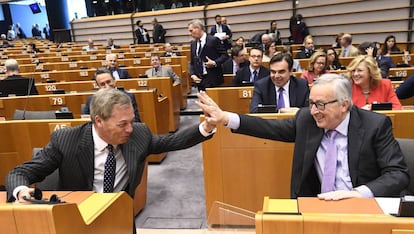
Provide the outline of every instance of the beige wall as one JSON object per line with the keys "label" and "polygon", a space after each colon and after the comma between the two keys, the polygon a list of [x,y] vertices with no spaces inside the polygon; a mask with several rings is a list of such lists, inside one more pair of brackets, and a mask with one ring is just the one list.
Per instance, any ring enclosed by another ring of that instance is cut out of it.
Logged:
{"label": "beige wall", "polygon": [[[408,32],[409,0],[377,0],[373,1],[361,0],[300,0],[297,6],[297,12],[303,15],[311,33],[315,38],[315,44],[329,44],[333,42],[336,34],[340,32],[348,32],[352,34],[356,44],[368,40],[373,40],[382,42],[387,35],[392,34],[396,36],[398,42],[406,42]],[[73,35],[77,42],[84,43],[90,37],[101,43],[105,43],[107,38],[112,37],[119,44],[128,44],[133,43],[133,30],[135,30],[135,21],[139,19],[143,21],[146,28],[152,33],[152,27],[150,23],[153,17],[157,17],[158,21],[167,29],[167,41],[174,43],[187,43],[190,39],[187,29],[187,22],[193,18],[204,18],[204,6],[185,8],[173,10],[169,9],[160,11],[98,17],[86,19],[80,19],[73,22]],[[233,38],[240,36],[248,38],[259,32],[265,31],[269,26],[269,22],[274,19],[278,21],[278,26],[285,41],[289,35],[289,19],[292,13],[292,0],[246,0],[235,2],[210,5],[205,9],[207,19],[208,33],[210,29],[209,26],[214,25],[214,15],[219,14],[225,16],[233,32]]]}

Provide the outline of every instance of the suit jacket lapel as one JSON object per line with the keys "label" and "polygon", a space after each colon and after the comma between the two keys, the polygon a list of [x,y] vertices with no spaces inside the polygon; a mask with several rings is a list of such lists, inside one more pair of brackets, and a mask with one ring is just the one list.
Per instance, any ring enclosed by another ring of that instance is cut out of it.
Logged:
{"label": "suit jacket lapel", "polygon": [[360,153],[359,154],[362,144],[362,140],[365,130],[362,124],[356,109],[357,108],[353,107],[350,114],[350,120],[348,130],[348,163],[351,180],[353,185],[357,183],[356,179],[358,176],[358,164]]}
{"label": "suit jacket lapel", "polygon": [[84,174],[85,181],[87,181],[88,187],[88,188],[93,189],[94,171],[94,146],[92,134],[92,123],[89,123],[85,129],[83,136],[80,140],[81,142],[80,147],[78,151],[78,158],[82,173]]}

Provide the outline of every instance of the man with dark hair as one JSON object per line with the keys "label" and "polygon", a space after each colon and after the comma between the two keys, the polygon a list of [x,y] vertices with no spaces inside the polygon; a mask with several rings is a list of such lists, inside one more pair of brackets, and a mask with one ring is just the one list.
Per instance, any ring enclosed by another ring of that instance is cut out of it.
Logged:
{"label": "man with dark hair", "polygon": [[305,79],[297,78],[292,75],[293,60],[290,54],[284,53],[279,53],[270,59],[270,76],[257,81],[255,84],[253,96],[250,105],[250,112],[253,113],[258,111],[258,104],[267,105],[275,105],[279,111],[282,112],[303,107],[308,106],[309,102],[309,89],[307,81]]}
{"label": "man with dark hair", "polygon": [[227,60],[228,56],[224,47],[220,40],[216,37],[206,34],[204,25],[201,20],[196,19],[190,21],[188,24],[188,30],[194,40],[191,43],[191,53],[190,72],[191,78],[197,85],[199,90],[205,90],[205,88],[216,87],[224,82],[222,71],[222,64]]}
{"label": "man with dark hair", "polygon": [[135,43],[140,44],[149,44],[150,42],[150,41],[147,29],[146,30],[143,26],[143,22],[141,20],[137,20],[136,22],[137,28],[135,31],[135,34],[137,42]]}
{"label": "man with dark hair", "polygon": [[248,63],[245,59],[245,50],[239,46],[233,46],[231,50],[231,58],[230,58],[225,62],[223,64],[223,73],[226,74],[236,74],[236,73],[239,69],[248,65]]}
{"label": "man with dark hair", "polygon": [[250,50],[249,59],[250,65],[242,68],[238,70],[235,76],[230,85],[231,86],[237,86],[252,85],[257,81],[263,78],[268,77],[270,73],[268,68],[264,67],[262,64],[263,52],[258,48],[253,48]]}
{"label": "man with dark hair", "polygon": [[172,79],[173,84],[180,84],[181,82],[180,77],[175,73],[171,67],[167,66],[162,66],[161,63],[160,56],[157,54],[152,54],[151,57],[151,62],[152,68],[147,70],[146,70],[145,74],[149,77],[168,77]]}
{"label": "man with dark hair", "polygon": [[[94,79],[99,89],[113,88],[116,89],[116,81],[113,76],[112,72],[106,68],[98,68],[94,76]],[[130,97],[134,112],[135,116],[134,121],[137,122],[141,122],[141,120],[139,115],[138,106],[134,95],[126,92],[127,91],[122,91],[125,93]],[[90,104],[92,100],[92,96],[89,96],[84,107],[82,111],[82,114],[90,114]]]}
{"label": "man with dark hair", "polygon": [[226,50],[231,48],[231,43],[229,43],[229,39],[230,41],[232,37],[232,33],[230,29],[227,25],[222,23],[222,18],[220,15],[216,15],[215,18],[216,24],[215,26],[211,28],[210,35],[218,37],[222,42]]}

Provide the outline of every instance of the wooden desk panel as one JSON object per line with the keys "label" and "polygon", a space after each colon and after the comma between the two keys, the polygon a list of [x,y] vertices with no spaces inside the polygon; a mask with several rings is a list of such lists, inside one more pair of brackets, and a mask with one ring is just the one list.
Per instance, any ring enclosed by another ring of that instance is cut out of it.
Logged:
{"label": "wooden desk panel", "polygon": [[[132,200],[125,192],[115,193],[103,193],[77,192],[72,193],[84,193],[88,195],[83,201],[72,203],[68,199],[66,204],[46,205],[22,204],[0,204],[0,216],[9,217],[6,219],[2,219],[2,232],[7,233],[22,233],[45,234],[55,234],[78,233],[82,234],[93,233],[131,233],[133,226],[133,220],[131,216],[132,210]],[[10,225],[4,226],[10,219],[13,221]]]}
{"label": "wooden desk panel", "polygon": [[207,88],[206,90],[207,94],[224,110],[239,113],[250,113],[250,102],[253,95],[254,86],[247,86],[245,87],[229,87]]}
{"label": "wooden desk panel", "polygon": [[[167,77],[159,77],[157,78],[145,78],[125,79],[117,80],[117,86],[122,87],[127,90],[145,89],[151,89],[155,88],[157,90],[157,94],[160,96],[169,98],[169,107],[168,111],[169,121],[169,131],[176,131],[179,127],[179,120],[181,104],[183,102],[187,102],[187,97],[182,95],[182,89],[181,84],[173,85],[172,80]],[[98,88],[95,81],[79,81],[77,82],[39,83],[36,86],[39,94],[50,94],[54,90],[58,89],[62,89],[69,93],[73,91],[82,92],[88,91],[97,90]],[[139,108],[142,102],[138,102]]]}

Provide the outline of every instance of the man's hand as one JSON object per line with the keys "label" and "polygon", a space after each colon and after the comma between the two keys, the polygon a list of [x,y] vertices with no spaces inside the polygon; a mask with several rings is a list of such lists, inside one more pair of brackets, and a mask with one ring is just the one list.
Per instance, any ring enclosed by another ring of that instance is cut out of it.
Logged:
{"label": "man's hand", "polygon": [[17,201],[20,203],[24,203],[27,202],[24,198],[24,197],[28,198],[32,198],[31,197],[34,192],[34,188],[25,188],[21,189],[18,193]]}
{"label": "man's hand", "polygon": [[335,191],[324,193],[318,194],[318,198],[322,200],[340,200],[350,198],[359,198],[363,196],[357,191],[355,190],[350,191],[342,190],[337,190],[339,191]]}
{"label": "man's hand", "polygon": [[208,123],[205,119],[202,124],[202,126],[205,132],[210,133],[214,132],[212,131],[217,127],[215,126],[217,125],[213,124]]}
{"label": "man's hand", "polygon": [[205,66],[208,68],[211,68],[216,67],[216,62],[208,57],[206,55],[207,62],[205,62]]}
{"label": "man's hand", "polygon": [[191,75],[191,80],[192,78],[193,82],[197,83],[197,84],[201,82],[201,80],[198,76],[194,75]]}
{"label": "man's hand", "polygon": [[205,115],[205,121],[209,124],[213,126],[214,126],[221,123],[222,124],[227,125],[228,121],[228,113],[221,110],[219,106],[204,92],[201,92],[197,94],[199,101],[196,101],[196,103],[203,111]]}

